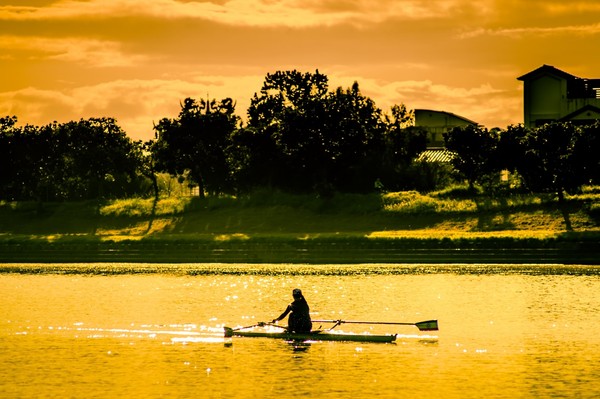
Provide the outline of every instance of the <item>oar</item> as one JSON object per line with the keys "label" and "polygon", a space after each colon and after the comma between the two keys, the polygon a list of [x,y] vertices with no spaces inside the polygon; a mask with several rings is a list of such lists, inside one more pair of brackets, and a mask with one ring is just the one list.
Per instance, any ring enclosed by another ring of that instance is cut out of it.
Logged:
{"label": "oar", "polygon": [[259,323],[249,326],[236,328],[237,329],[232,329],[232,331],[236,331],[240,330],[247,329],[255,327],[259,327],[263,326],[268,323],[263,322],[259,322]]}
{"label": "oar", "polygon": [[225,335],[226,338],[231,337],[232,337],[233,332],[245,329],[253,328],[254,327],[263,327],[266,325],[278,327],[283,329],[287,331],[287,327],[280,326],[276,324],[268,322],[259,322],[259,323],[252,325],[243,327],[235,328],[235,329],[228,327],[224,327],[224,331]]}
{"label": "oar", "polygon": [[259,322],[259,323],[252,325],[243,327],[235,328],[235,329],[228,327],[224,327],[225,337],[231,337],[233,333],[233,332],[245,329],[247,329],[255,327],[261,327],[267,324],[268,323],[263,322]]}
{"label": "oar", "polygon": [[344,324],[371,324],[394,325],[413,325],[417,327],[421,331],[438,331],[438,324],[437,320],[431,320],[414,323],[402,322],[381,322],[359,321],[337,320],[312,320],[313,322],[320,323],[334,323],[337,325]]}

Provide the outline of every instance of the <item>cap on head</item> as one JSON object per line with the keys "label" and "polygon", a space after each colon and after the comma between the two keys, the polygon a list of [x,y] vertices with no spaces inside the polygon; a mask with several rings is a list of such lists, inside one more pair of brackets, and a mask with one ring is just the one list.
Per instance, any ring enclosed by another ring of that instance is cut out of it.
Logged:
{"label": "cap on head", "polygon": [[302,297],[303,295],[302,296],[302,291],[299,289],[297,288],[293,290],[293,296],[296,297]]}

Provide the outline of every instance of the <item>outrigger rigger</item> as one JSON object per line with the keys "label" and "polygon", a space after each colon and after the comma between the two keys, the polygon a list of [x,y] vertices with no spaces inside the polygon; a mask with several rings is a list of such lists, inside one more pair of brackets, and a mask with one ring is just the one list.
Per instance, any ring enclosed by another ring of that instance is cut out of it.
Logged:
{"label": "outrigger rigger", "polygon": [[[377,342],[390,343],[396,340],[397,334],[387,334],[383,335],[365,334],[335,333],[331,332],[334,328],[342,324],[375,324],[398,325],[414,325],[421,331],[438,331],[438,324],[437,320],[430,320],[416,323],[394,322],[377,322],[357,321],[335,320],[313,320],[313,322],[326,323],[333,323],[333,326],[326,330],[316,330],[306,333],[297,333],[289,332],[287,328],[276,324],[262,322],[249,326],[235,329],[228,327],[224,327],[224,334],[226,338],[235,337],[252,337],[275,338],[293,341],[343,341],[366,342]],[[245,331],[256,327],[264,327],[271,326],[280,328],[285,331],[279,332]]]}

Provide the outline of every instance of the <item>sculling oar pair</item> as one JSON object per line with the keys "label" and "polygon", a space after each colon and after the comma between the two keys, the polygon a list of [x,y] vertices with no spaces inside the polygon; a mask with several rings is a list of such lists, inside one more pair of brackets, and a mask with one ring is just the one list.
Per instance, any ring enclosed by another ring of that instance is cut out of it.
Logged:
{"label": "sculling oar pair", "polygon": [[318,323],[334,323],[334,326],[330,328],[332,329],[339,325],[344,324],[371,324],[394,325],[413,325],[417,327],[421,331],[438,331],[438,324],[437,320],[431,320],[414,323],[400,322],[381,322],[359,321],[337,320],[312,320],[313,322]]}
{"label": "sculling oar pair", "polygon": [[[336,333],[329,332],[337,326],[344,323],[363,324],[381,324],[404,325],[415,325],[422,331],[433,331],[438,330],[438,325],[437,320],[432,320],[415,323],[393,322],[378,322],[356,321],[334,320],[314,320],[312,322],[333,323],[333,326],[327,330],[321,330],[320,326],[318,330],[313,330],[309,332],[301,333],[290,332],[288,328],[273,323],[265,322],[261,322],[254,325],[233,329],[229,327],[224,327],[224,338],[230,338],[234,336],[253,337],[279,338],[297,340],[310,340],[315,339],[329,341],[349,341],[372,342],[384,342],[389,343],[395,341],[397,334],[392,334],[383,335]],[[238,330],[249,329],[257,327],[274,326],[284,330],[284,332],[267,332],[245,331]]]}
{"label": "sculling oar pair", "polygon": [[[414,323],[402,322],[380,322],[360,321],[338,320],[311,320],[315,323],[333,323],[334,325],[330,329],[330,330],[341,324],[370,324],[393,325],[413,325],[417,327],[420,331],[438,331],[438,320],[431,320]],[[285,329],[287,328],[276,324],[265,322],[259,322],[259,323],[249,326],[233,329],[230,331],[235,331],[257,327],[263,327],[267,325],[270,325]]]}

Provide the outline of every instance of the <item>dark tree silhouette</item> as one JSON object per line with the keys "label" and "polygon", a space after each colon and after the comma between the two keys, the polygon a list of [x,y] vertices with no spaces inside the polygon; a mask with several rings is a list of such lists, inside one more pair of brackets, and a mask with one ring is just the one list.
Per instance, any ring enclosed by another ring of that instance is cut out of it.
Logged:
{"label": "dark tree silhouette", "polygon": [[381,161],[381,155],[384,149],[386,125],[381,111],[372,100],[361,93],[357,81],[351,87],[345,90],[339,87],[327,97],[326,111],[327,115],[325,128],[326,138],[323,148],[324,152],[320,163],[323,170],[325,180],[336,189],[344,191],[361,191],[372,190],[375,181],[379,176]]}
{"label": "dark tree silhouette", "polygon": [[178,118],[174,119],[163,118],[155,127],[157,141],[152,147],[157,164],[158,170],[165,171],[173,175],[182,175],[185,171],[189,171],[189,175],[193,182],[198,183],[200,195],[204,196],[206,192],[221,193],[231,189],[230,180],[230,172],[226,150],[230,145],[231,136],[238,123],[238,118],[235,114],[235,105],[231,99],[227,98],[219,102],[215,100],[210,101],[200,100],[199,102],[187,97],[181,107],[181,111]]}
{"label": "dark tree silhouette", "polygon": [[312,190],[318,180],[322,180],[321,169],[316,166],[322,158],[326,139],[325,124],[326,98],[328,90],[328,78],[317,71],[313,74],[294,71],[280,71],[266,75],[260,94],[255,94],[248,110],[249,126],[255,137],[259,139],[265,148],[273,150],[277,153],[267,156],[261,150],[261,159],[270,163],[269,167],[272,171],[268,180],[276,187],[294,190],[307,191]]}
{"label": "dark tree silhouette", "polygon": [[53,172],[54,182],[66,197],[73,198],[101,198],[108,194],[107,189],[112,189],[122,193],[124,186],[136,176],[137,165],[134,144],[126,135],[113,118],[90,118],[47,127],[53,131],[52,141],[54,141],[54,157],[57,161],[54,165],[55,169],[64,172],[61,176],[57,171]]}
{"label": "dark tree silhouette", "polygon": [[382,174],[382,155],[385,151],[387,123],[382,112],[371,99],[362,94],[356,81],[349,89],[338,88],[332,92],[328,92],[327,77],[319,73],[302,73],[295,70],[268,74],[259,95],[255,94],[248,112],[249,118],[249,128],[237,137],[246,139],[245,147],[249,148],[248,138],[252,137],[260,141],[260,147],[268,150],[259,152],[257,159],[250,156],[245,158],[264,160],[263,165],[268,165],[269,183],[277,187],[305,192],[317,191],[321,196],[336,191],[365,191],[373,189],[375,180]]}
{"label": "dark tree silhouette", "polygon": [[381,165],[381,169],[379,173],[382,178],[383,185],[392,189],[405,188],[406,184],[403,177],[404,172],[408,169],[418,154],[426,149],[427,143],[427,132],[423,129],[412,125],[414,118],[413,113],[406,108],[404,104],[392,106],[390,114],[385,116],[386,123],[385,144],[385,151],[382,152],[383,158]]}
{"label": "dark tree silhouette", "polygon": [[581,127],[582,133],[575,147],[573,157],[574,161],[578,164],[576,168],[581,171],[590,184],[600,184],[600,155],[600,121],[596,121],[594,124]]}
{"label": "dark tree silhouette", "polygon": [[529,131],[523,140],[525,149],[524,156],[519,172],[523,177],[528,188],[534,191],[543,192],[551,192],[557,194],[560,208],[563,214],[567,230],[573,230],[564,196],[565,192],[574,193],[584,184],[589,182],[590,176],[585,169],[585,162],[582,163],[577,154],[588,151],[581,147],[584,143],[582,129],[570,123],[550,123]]}
{"label": "dark tree silhouette", "polygon": [[496,152],[496,147],[498,142],[496,130],[489,131],[488,129],[480,126],[470,125],[462,127],[455,127],[448,132],[444,133],[444,137],[446,148],[456,154],[452,161],[454,167],[468,182],[470,190],[474,190],[474,184],[490,173],[495,171],[494,165],[490,160],[490,156]]}
{"label": "dark tree silhouette", "polygon": [[15,126],[16,118],[0,120],[0,137],[2,152],[2,162],[8,163],[2,168],[1,196],[7,199],[34,199],[39,202],[52,200],[94,198],[102,197],[109,192],[113,195],[122,196],[135,177],[136,159],[133,153],[133,144],[112,118],[95,118],[62,124],[53,123],[42,127],[28,125],[21,128]]}

